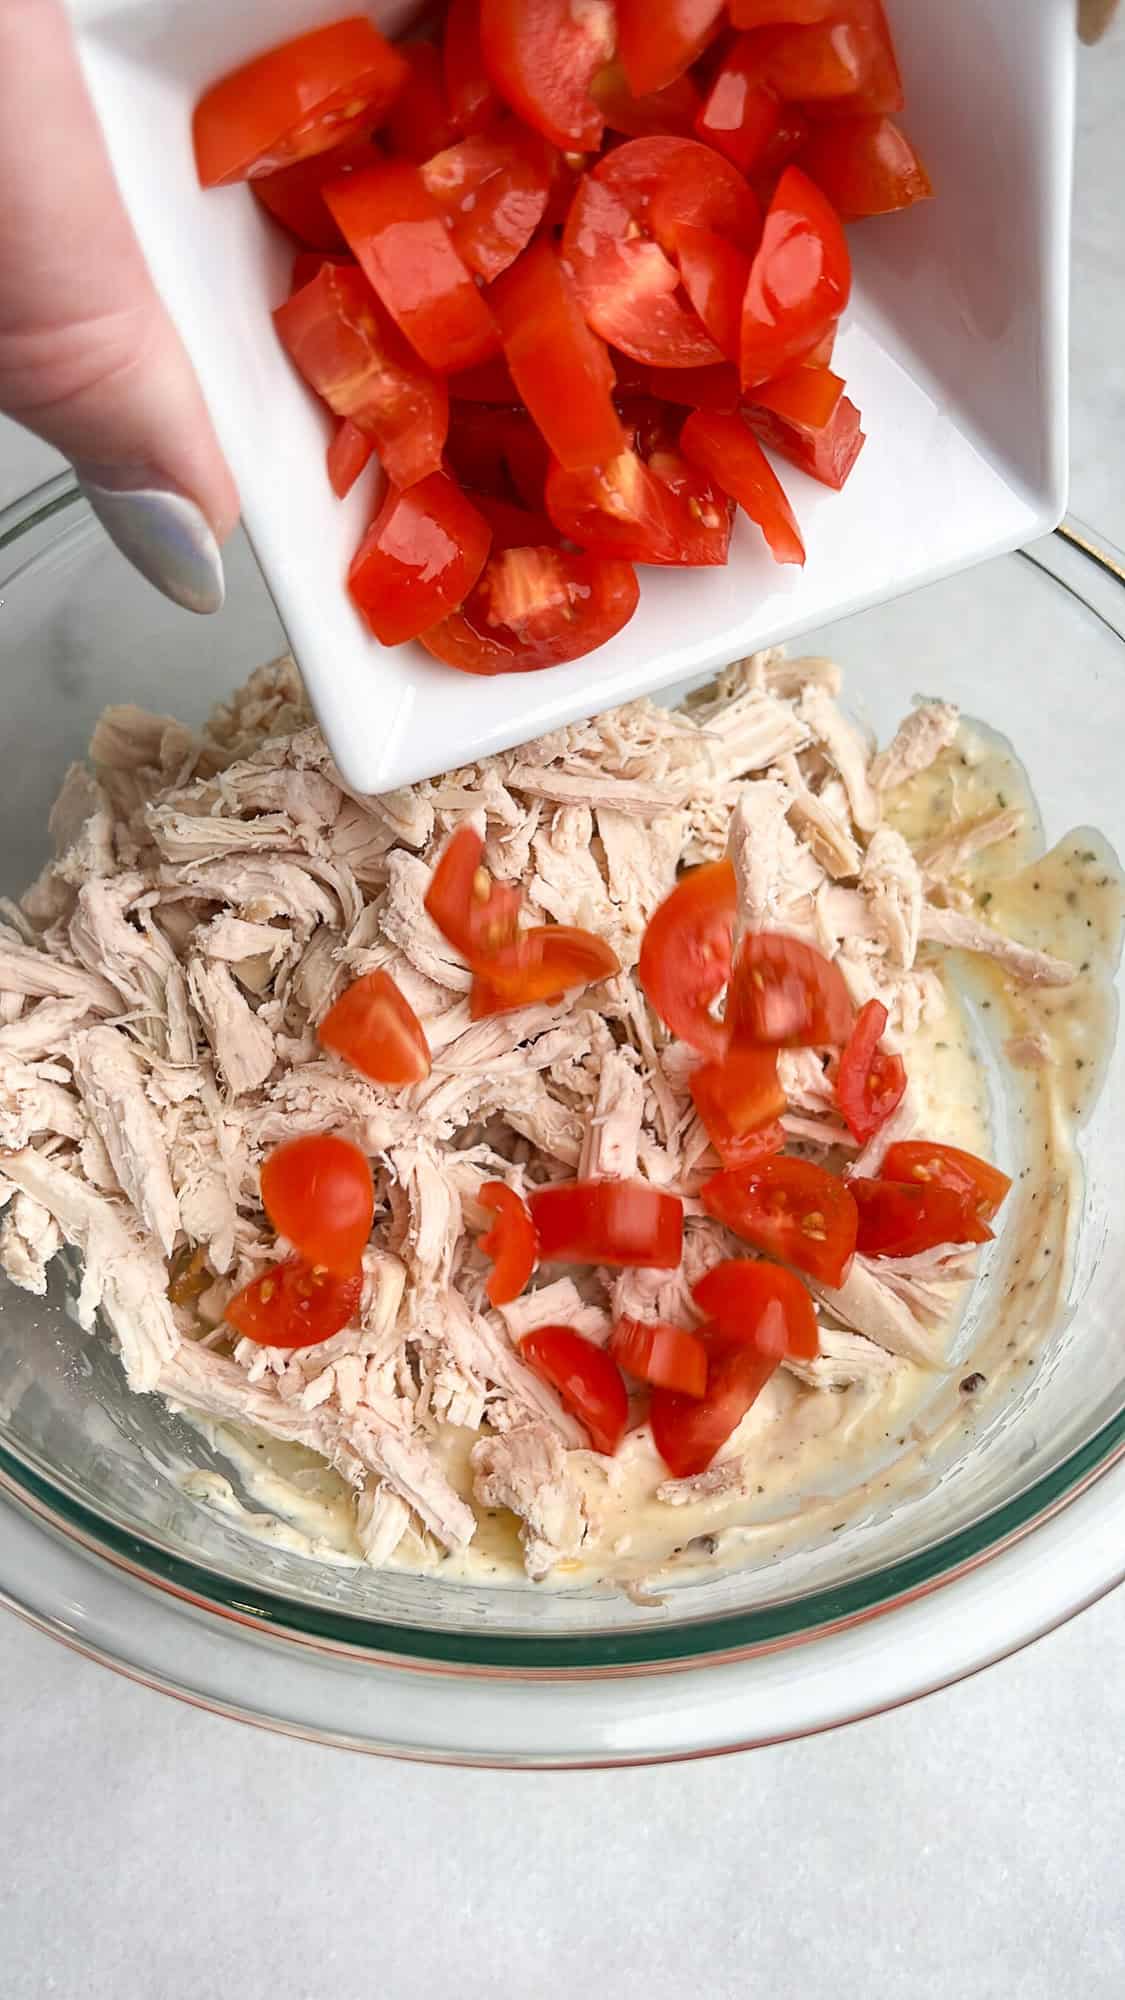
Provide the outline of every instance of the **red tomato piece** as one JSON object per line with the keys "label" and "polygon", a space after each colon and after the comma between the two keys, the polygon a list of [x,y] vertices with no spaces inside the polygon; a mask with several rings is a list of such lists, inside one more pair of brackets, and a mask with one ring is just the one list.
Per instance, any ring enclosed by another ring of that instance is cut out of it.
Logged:
{"label": "red tomato piece", "polygon": [[314,250],[332,252],[344,249],[344,239],[322,196],[326,181],[375,164],[381,156],[375,146],[365,138],[291,165],[278,172],[251,181],[250,186],[257,200],[301,243]]}
{"label": "red tomato piece", "polygon": [[675,534],[680,552],[678,561],[685,566],[726,565],[733,524],[733,509],[726,495],[705,475],[678,451],[657,450],[651,453],[648,461],[651,472],[667,490],[674,508]]}
{"label": "red tomato piece", "polygon": [[529,928],[521,933],[512,952],[505,954],[475,977],[470,996],[470,1017],[477,1019],[562,997],[565,992],[614,976],[620,969],[620,962],[609,945],[594,934],[579,928],[559,924]]}
{"label": "red tomato piece", "polygon": [[385,971],[377,970],[358,977],[343,992],[321,1020],[317,1032],[320,1045],[335,1052],[363,1074],[382,1084],[400,1086],[420,1082],[430,1073],[430,1055],[423,1027],[394,980]]}
{"label": "red tomato piece", "polygon": [[673,370],[653,367],[646,370],[646,386],[651,394],[666,401],[691,408],[730,412],[738,409],[741,393],[737,369],[727,362],[696,369]]}
{"label": "red tomato piece", "polygon": [[569,0],[480,0],[480,40],[488,73],[499,95],[530,125],[562,149],[589,151],[601,145],[604,119],[590,91],[594,76],[614,55],[615,32],[614,11],[610,0],[584,0],[580,7]]}
{"label": "red tomato piece", "polygon": [[598,185],[611,191],[631,214],[670,254],[674,252],[681,225],[713,230],[745,250],[753,249],[761,233],[762,217],[756,197],[733,166],[709,146],[691,138],[653,137],[631,141],[611,151],[598,163],[593,176]]}
{"label": "red tomato piece", "polygon": [[681,562],[680,546],[675,535],[671,496],[634,449],[628,449],[602,467],[569,473],[555,461],[548,474],[545,492],[548,514],[561,534],[599,556],[617,556],[632,562],[667,564]]}
{"label": "red tomato piece", "polygon": [[461,609],[421,637],[421,644],[437,658],[463,672],[487,676],[537,670],[581,657],[607,642],[630,620],[639,601],[639,587],[632,566],[622,561],[597,559],[583,552],[573,555],[555,547],[505,549],[491,558],[479,582]]}
{"label": "red tomato piece", "polygon": [[[695,1107],[724,1164],[736,1164],[728,1155],[737,1151],[740,1141],[764,1127],[772,1129],[786,1108],[786,1097],[779,1080],[776,1051],[768,1049],[733,1050],[720,1062],[705,1063],[690,1076],[690,1088]],[[771,1143],[766,1151],[776,1150]]]}
{"label": "red tomato piece", "polygon": [[198,100],[193,117],[193,137],[199,181],[205,188],[271,173],[370,133],[387,111],[407,76],[404,60],[367,18],[353,17],[313,31],[271,49],[218,81]]}
{"label": "red tomato piece", "polygon": [[548,241],[534,243],[492,287],[490,297],[502,334],[505,357],[524,402],[555,456],[570,470],[606,463],[624,449],[625,437],[612,403],[613,371],[605,345],[585,323],[574,280]]}
{"label": "red tomato piece", "polygon": [[450,395],[453,400],[513,407],[520,403],[519,395],[506,363],[502,357],[495,357],[477,366],[450,376],[448,383]]}
{"label": "red tomato piece", "polygon": [[991,1164],[962,1149],[941,1143],[924,1141],[901,1141],[889,1146],[882,1165],[882,1179],[890,1181],[901,1181],[915,1185],[943,1187],[963,1195],[971,1204],[979,1220],[987,1223],[993,1219],[1011,1187],[1010,1177]]}
{"label": "red tomato piece", "polygon": [[274,1229],[291,1242],[302,1257],[333,1272],[348,1275],[356,1271],[370,1233],[374,1210],[374,1191],[370,1163],[354,1144],[333,1135],[307,1135],[279,1145],[263,1161],[260,1177],[262,1203]]}
{"label": "red tomato piece", "polygon": [[408,161],[390,161],[325,187],[325,198],[359,264],[399,328],[425,361],[441,373],[451,373],[484,360],[499,350],[499,333],[474,281],[452,243],[442,210],[425,187],[420,170]]}
{"label": "red tomato piece", "polygon": [[865,31],[843,20],[816,26],[772,28],[756,36],[758,76],[780,99],[815,105],[823,101],[846,99],[854,101],[869,72],[872,53]]}
{"label": "red tomato piece", "polygon": [[682,1201],[641,1180],[572,1181],[536,1188],[529,1196],[529,1205],[538,1236],[541,1261],[603,1264],[617,1268],[676,1269],[682,1254]]}
{"label": "red tomato piece", "polygon": [[707,1212],[764,1253],[792,1265],[831,1288],[842,1284],[855,1249],[858,1223],[857,1204],[850,1187],[819,1165],[800,1159],[780,1156],[717,1175],[702,1188],[701,1199]]}
{"label": "red tomato piece", "polygon": [[818,118],[854,115],[860,113],[885,115],[900,112],[904,104],[902,81],[882,0],[839,0],[832,17],[842,21],[850,30],[851,60],[858,56],[859,72],[852,94],[823,98],[812,107]]}
{"label": "red tomato piece", "polygon": [[235,1295],[226,1306],[223,1317],[240,1335],[262,1345],[283,1348],[300,1348],[321,1343],[348,1325],[358,1311],[362,1289],[362,1273],[341,1276],[314,1266],[302,1259],[290,1259],[270,1266]]}
{"label": "red tomato piece", "polygon": [[390,150],[397,155],[420,164],[453,143],[458,135],[446,94],[441,51],[429,41],[399,45],[399,52],[407,66],[406,79],[392,106],[385,128],[385,136]]}
{"label": "red tomato piece", "polygon": [[744,388],[752,387],[778,374],[785,366],[801,359],[839,318],[850,297],[851,264],[843,228],[831,206],[812,181],[796,167],[788,167],[782,175],[767,214],[760,246],[754,258],[743,310],[740,369]]}
{"label": "red tomato piece", "polygon": [[847,480],[865,441],[865,435],[860,428],[860,412],[845,394],[839,401],[831,422],[816,431],[794,424],[766,409],[752,406],[745,410],[746,420],[761,443],[824,485],[840,491]]}
{"label": "red tomato piece", "polygon": [[608,65],[594,77],[591,88],[608,130],[631,137],[643,137],[673,134],[685,137],[692,136],[701,104],[699,92],[689,74],[682,75],[661,89],[639,96],[632,94],[619,61]]}
{"label": "red tomato piece", "polygon": [[512,1302],[524,1289],[536,1266],[538,1251],[536,1232],[529,1210],[520,1196],[503,1182],[491,1180],[480,1187],[477,1198],[480,1205],[494,1213],[496,1220],[486,1234],[478,1238],[478,1248],[494,1262],[485,1285],[486,1294],[494,1308]]}
{"label": "red tomato piece", "polygon": [[526,410],[457,403],[453,408],[447,450],[449,465],[463,485],[477,492],[486,492],[502,499],[517,500],[534,512],[543,509],[545,482],[550,460],[549,448]]}
{"label": "red tomato piece", "polygon": [[702,1340],[692,1332],[667,1322],[643,1322],[627,1318],[615,1322],[609,1336],[608,1351],[624,1372],[638,1380],[694,1398],[702,1397],[706,1387],[708,1355]]}
{"label": "red tomato piece", "polygon": [[694,410],[686,420],[680,437],[684,454],[726,490],[761,529],[776,563],[804,564],[806,553],[797,523],[786,495],[758,443],[740,415]]}
{"label": "red tomato piece", "polygon": [[475,970],[487,970],[501,954],[509,954],[516,941],[522,894],[518,887],[497,882],[485,866],[483,838],[468,825],[459,827],[448,841],[434,869],[424,900],[425,908],[438,929]]}
{"label": "red tomato piece", "polygon": [[770,382],[759,386],[754,392],[754,406],[769,410],[786,421],[811,433],[824,430],[834,421],[844,390],[844,380],[825,366],[814,366],[803,363],[786,371]]}
{"label": "red tomato piece", "polygon": [[289,291],[290,297],[315,280],[326,264],[358,271],[353,259],[343,253],[325,253],[302,250],[295,256],[291,272]]}
{"label": "red tomato piece", "polygon": [[728,1034],[725,1025],[714,1019],[709,1008],[726,983],[730,972],[732,934],[737,905],[737,887],[732,863],[726,859],[694,869],[684,877],[658,907],[645,930],[636,972],[649,1003],[668,1029],[712,1060],[721,1060],[727,1051]]}
{"label": "red tomato piece", "polygon": [[[805,355],[800,365],[812,369],[830,369],[839,325],[833,324],[828,330]],[[790,370],[776,381],[786,380],[794,371]]]}
{"label": "red tomato piece", "polygon": [[452,244],[468,268],[489,283],[507,268],[528,244],[544,216],[554,178],[554,151],[541,136],[511,120],[484,133],[474,133],[426,162],[421,171],[424,184],[449,221]]}
{"label": "red tomato piece", "polygon": [[903,1097],[908,1082],[902,1056],[882,1050],[879,1044],[888,1022],[887,1008],[874,998],[860,1010],[851,1035],[842,1052],[835,1086],[837,1103],[853,1135],[863,1146],[882,1128]]}
{"label": "red tomato piece", "polygon": [[751,1166],[773,1157],[784,1149],[787,1136],[781,1120],[775,1120],[757,1128],[739,1135],[722,1131],[719,1120],[716,1116],[714,1130],[709,1130],[709,1138],[725,1170]]}
{"label": "red tomato piece", "polygon": [[654,9],[650,0],[616,0],[619,56],[631,90],[637,98],[670,85],[690,67],[717,31],[725,0],[667,0],[667,4]]}
{"label": "red tomato piece", "polygon": [[726,358],[737,362],[739,353],[742,307],[751,267],[750,255],[714,231],[685,225],[678,227],[675,256],[685,291],[712,339]]}
{"label": "red tomato piece", "polygon": [[845,221],[897,211],[932,197],[932,182],[905,133],[887,116],[867,115],[835,120],[815,128],[801,154],[801,166],[819,186]]}
{"label": "red tomato piece", "polygon": [[329,481],[338,498],[344,498],[365,469],[374,452],[374,441],[348,417],[340,421],[327,449],[326,459]]}
{"label": "red tomato piece", "polygon": [[820,1354],[816,1313],[807,1288],[790,1272],[762,1261],[731,1258],[711,1268],[693,1287],[692,1297],[699,1308],[717,1326],[719,1342],[749,1346],[776,1362],[788,1358],[812,1361]]}
{"label": "red tomato piece", "polygon": [[625,202],[596,178],[587,176],[580,182],[563,229],[563,253],[569,265],[583,312],[594,331],[636,360],[672,367],[696,367],[719,361],[723,357],[696,312],[679,298],[680,274],[660,245],[643,234]]}
{"label": "red tomato piece", "polygon": [[776,142],[781,131],[784,114],[777,96],[762,82],[756,36],[740,36],[728,51],[714,79],[694,125],[697,137],[721,151],[741,173],[748,174],[765,162],[771,144]]}
{"label": "red tomato piece", "polygon": [[993,1232],[979,1217],[972,1197],[949,1186],[853,1176],[848,1185],[858,1211],[857,1249],[869,1257],[909,1257],[939,1246],[982,1243],[992,1239]]}
{"label": "red tomato piece", "polygon": [[521,1355],[531,1368],[557,1392],[562,1402],[586,1429],[594,1449],[610,1457],[616,1452],[628,1423],[628,1394],[619,1369],[609,1354],[566,1326],[546,1326],[525,1335],[519,1344]]}
{"label": "red tomato piece", "polygon": [[440,471],[404,490],[391,486],[348,568],[348,589],[353,600],[381,644],[393,645],[419,636],[460,605],[483,571],[491,540],[487,522],[453,481]]}
{"label": "red tomato piece", "polygon": [[723,1444],[731,1437],[778,1366],[777,1361],[750,1348],[734,1347],[710,1354],[705,1394],[698,1401],[666,1389],[654,1389],[650,1403],[650,1422],[654,1443],[670,1472],[677,1478],[690,1478],[706,1470]]}
{"label": "red tomato piece", "polygon": [[297,369],[338,416],[351,418],[373,441],[389,477],[404,487],[439,469],[450,416],[446,387],[424,368],[381,307],[362,273],[353,266],[323,263],[314,280],[274,311],[274,324]]}
{"label": "red tomato piece", "polygon": [[482,48],[479,0],[450,0],[444,25],[443,58],[446,94],[456,130],[469,134],[486,128],[500,112],[501,104],[488,73]]}
{"label": "red tomato piece", "polygon": [[727,1006],[727,1026],[735,1046],[844,1046],[853,1030],[853,1007],[840,968],[809,944],[787,934],[763,931],[746,933],[741,940],[732,969]]}
{"label": "red tomato piece", "polygon": [[471,496],[474,505],[486,521],[491,531],[491,553],[495,554],[506,549],[559,545],[562,539],[554,523],[542,512],[537,512],[490,494],[475,493]]}
{"label": "red tomato piece", "polygon": [[728,9],[733,24],[740,28],[753,28],[780,24],[813,25],[832,19],[846,11],[846,0],[728,0]]}

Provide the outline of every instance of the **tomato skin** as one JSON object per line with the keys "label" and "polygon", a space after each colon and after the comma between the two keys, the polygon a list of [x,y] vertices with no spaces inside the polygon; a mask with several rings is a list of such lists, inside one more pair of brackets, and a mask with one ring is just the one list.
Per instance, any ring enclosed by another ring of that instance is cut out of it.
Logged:
{"label": "tomato skin", "polygon": [[681,225],[677,233],[675,259],[686,292],[709,334],[727,360],[738,360],[742,305],[751,267],[749,255],[714,231]]}
{"label": "tomato skin", "polygon": [[450,376],[448,381],[449,393],[454,402],[482,403],[515,409],[520,403],[519,395],[506,363],[501,356]]}
{"label": "tomato skin", "polygon": [[655,564],[677,563],[680,559],[670,520],[669,495],[635,451],[628,449],[602,467],[571,473],[554,461],[547,477],[545,497],[548,514],[560,533],[597,556],[618,556],[628,561]]}
{"label": "tomato skin", "polygon": [[842,5],[840,0],[728,0],[728,8],[733,24],[739,28],[754,28],[779,24],[812,25],[834,18],[846,10],[846,2]]}
{"label": "tomato skin", "polygon": [[643,1322],[629,1318],[615,1321],[609,1337],[608,1352],[624,1372],[638,1380],[694,1398],[702,1397],[706,1387],[708,1356],[703,1341],[686,1329],[666,1322]]}
{"label": "tomato skin", "polygon": [[495,554],[506,549],[558,545],[562,539],[555,525],[545,514],[485,493],[473,493],[471,497],[474,505],[486,521],[491,531],[491,553]]}
{"label": "tomato skin", "polygon": [[[739,1142],[750,1136],[756,1137],[760,1128],[773,1128],[786,1107],[786,1097],[779,1080],[776,1052],[768,1049],[730,1050],[721,1062],[705,1063],[690,1076],[690,1089],[696,1110],[724,1164],[736,1163],[729,1156],[739,1151]],[[756,1157],[756,1147],[749,1156]]]}
{"label": "tomato skin", "polygon": [[576,1181],[537,1188],[528,1198],[538,1237],[541,1261],[605,1264],[617,1268],[675,1269],[681,1260],[683,1201],[639,1180]]}
{"label": "tomato skin", "polygon": [[545,481],[550,461],[548,447],[526,410],[457,402],[453,406],[446,452],[449,465],[461,484],[477,493],[486,492],[500,499],[517,500],[533,512],[543,510]]}
{"label": "tomato skin", "polygon": [[333,1135],[308,1135],[277,1145],[263,1161],[260,1178],[262,1204],[275,1230],[291,1242],[302,1257],[340,1275],[354,1274],[371,1230],[374,1208],[374,1191],[370,1163],[354,1144]]}
{"label": "tomato skin", "polygon": [[814,129],[799,159],[803,170],[817,183],[845,222],[897,211],[932,197],[932,183],[908,138],[888,116],[870,115],[834,120]]}
{"label": "tomato skin", "polygon": [[756,440],[739,414],[693,411],[684,424],[680,439],[684,454],[717,481],[761,528],[775,562],[804,565],[805,549],[796,520],[786,495]]}
{"label": "tomato skin", "polygon": [[385,645],[394,645],[419,636],[456,608],[476,582],[487,559],[491,537],[487,522],[446,473],[438,472],[404,490],[392,486],[360,544],[348,571],[348,591],[375,636]]}
{"label": "tomato skin", "polygon": [[487,676],[538,670],[584,656],[612,638],[631,618],[639,600],[639,587],[631,565],[549,547],[505,549],[492,557],[462,608],[421,637],[421,643],[437,658],[463,672]]}
{"label": "tomato skin", "polygon": [[559,148],[589,152],[600,145],[604,127],[603,116],[589,90],[594,76],[614,54],[614,16],[608,0],[593,0],[579,8],[566,0],[480,0],[480,35],[485,64],[494,87],[517,114]]}
{"label": "tomato skin", "polygon": [[444,27],[442,50],[446,94],[455,127],[461,134],[471,134],[485,129],[499,113],[501,105],[486,68],[481,42],[479,0],[450,0]]}
{"label": "tomato skin", "polygon": [[765,1254],[789,1264],[832,1288],[842,1284],[857,1245],[858,1210],[851,1188],[827,1170],[808,1161],[782,1156],[717,1175],[700,1191],[705,1210]]}
{"label": "tomato skin", "polygon": [[814,431],[788,421],[763,407],[751,406],[745,410],[746,420],[761,443],[821,483],[837,491],[842,489],[854,466],[865,441],[865,435],[860,428],[860,413],[847,396],[842,395],[830,424]]}
{"label": "tomato skin", "polygon": [[337,497],[344,498],[365,469],[374,453],[374,442],[349,417],[340,421],[327,449],[326,462],[330,484]]}
{"label": "tomato skin", "polygon": [[362,1289],[362,1273],[340,1276],[317,1268],[302,1259],[289,1259],[270,1266],[228,1301],[223,1317],[241,1336],[262,1345],[291,1349],[322,1343],[349,1324],[358,1311]]}
{"label": "tomato skin", "polygon": [[636,972],[649,1003],[667,1028],[712,1061],[724,1058],[729,1040],[727,1028],[710,1015],[709,1006],[726,984],[731,964],[731,943],[737,904],[737,887],[732,863],[726,859],[703,866],[686,874],[655,911],[645,931]]}
{"label": "tomato skin", "polygon": [[835,1087],[838,1106],[853,1135],[863,1146],[876,1135],[896,1108],[905,1093],[907,1078],[902,1057],[878,1047],[888,1021],[887,1008],[874,998],[859,1011],[851,1036],[842,1051]]}
{"label": "tomato skin", "polygon": [[717,1327],[719,1342],[749,1346],[776,1362],[786,1358],[813,1361],[819,1354],[818,1324],[812,1300],[805,1286],[791,1272],[759,1260],[729,1259],[711,1268],[693,1287],[693,1300]]}
{"label": "tomato skin", "polygon": [[302,244],[311,249],[329,252],[343,251],[344,239],[323,198],[323,187],[328,180],[375,164],[381,156],[369,139],[360,139],[249,182],[252,192],[261,205]]}
{"label": "tomato skin", "polygon": [[541,137],[510,120],[488,132],[470,135],[427,161],[421,168],[422,181],[449,221],[453,246],[468,268],[489,283],[511,264],[528,243],[543,219],[554,178],[555,153]]}
{"label": "tomato skin", "polygon": [[294,258],[290,277],[289,296],[293,296],[315,280],[326,264],[358,270],[353,259],[344,252],[321,253],[308,250],[299,250]]}
{"label": "tomato skin", "polygon": [[747,251],[756,245],[762,226],[761,208],[742,176],[720,155],[699,140],[664,136],[631,141],[606,154],[594,170],[593,179],[616,196],[638,224],[647,229],[670,254],[675,250],[681,226],[713,230]]}
{"label": "tomato skin", "polygon": [[885,115],[900,112],[904,104],[902,81],[882,0],[840,0],[832,15],[846,24],[850,30],[851,59],[858,62],[858,73],[854,89],[850,94],[826,98],[810,107],[818,119],[863,114]]}
{"label": "tomato skin", "polygon": [[696,313],[676,296],[680,283],[679,272],[659,244],[642,235],[626,203],[595,176],[586,176],[579,184],[564,226],[563,249],[585,317],[596,333],[634,359],[670,367],[698,367],[719,361],[723,356]]}
{"label": "tomato skin", "polygon": [[775,1371],[778,1361],[748,1348],[735,1348],[710,1354],[705,1394],[699,1401],[665,1389],[654,1389],[650,1403],[650,1423],[655,1446],[671,1473],[678,1478],[690,1478],[708,1469],[721,1446],[727,1442]]}
{"label": "tomato skin", "polygon": [[938,1246],[981,1243],[992,1240],[993,1231],[980,1219],[972,1198],[949,1186],[852,1177],[848,1185],[858,1209],[857,1249],[869,1257],[908,1257]]}
{"label": "tomato skin", "polygon": [[201,96],[193,114],[193,138],[199,181],[208,188],[273,172],[370,132],[386,112],[405,79],[407,65],[368,19],[353,17],[300,36],[266,52],[220,79]]}
{"label": "tomato skin", "polygon": [[522,894],[518,887],[497,882],[485,867],[483,839],[475,829],[464,824],[452,834],[436,864],[423,903],[434,924],[475,971],[487,971],[500,955],[510,953],[517,937]]}
{"label": "tomato skin", "polygon": [[548,242],[535,242],[491,288],[490,300],[500,327],[506,359],[521,396],[552,452],[568,470],[606,463],[624,449],[626,439],[612,402],[613,372],[606,346],[585,323],[574,280]]}
{"label": "tomato skin", "polygon": [[620,970],[620,962],[610,946],[596,935],[580,928],[557,924],[530,928],[521,933],[512,951],[504,953],[474,979],[470,995],[470,1013],[473,1020],[561,997],[565,992],[612,977]]}
{"label": "tomato skin", "polygon": [[725,0],[670,0],[662,7],[654,10],[650,0],[616,0],[619,55],[631,90],[637,98],[670,85],[690,67],[716,32]]}
{"label": "tomato skin", "polygon": [[924,1141],[898,1141],[888,1148],[882,1167],[882,1179],[889,1181],[901,1181],[917,1185],[944,1187],[962,1195],[969,1201],[980,1221],[991,1222],[1011,1187],[1011,1179],[998,1168],[963,1149],[940,1143]]}
{"label": "tomato skin", "polygon": [[725,361],[695,369],[676,370],[652,367],[645,370],[646,384],[649,393],[667,402],[695,409],[719,410],[728,413],[738,409],[741,393],[737,369]]}
{"label": "tomato skin", "polygon": [[342,993],[319,1023],[317,1034],[321,1046],[336,1053],[369,1078],[384,1085],[410,1085],[423,1080],[430,1072],[430,1054],[422,1024],[390,975],[379,969],[356,978]]}
{"label": "tomato skin", "polygon": [[399,46],[399,51],[407,65],[406,79],[392,106],[385,128],[385,137],[390,150],[396,155],[420,164],[454,143],[458,135],[446,95],[441,52],[430,42],[419,41]]}
{"label": "tomato skin", "polygon": [[847,304],[851,286],[850,258],[843,229],[834,210],[812,181],[796,167],[787,167],[780,179],[765,220],[760,247],[755,255],[744,304],[741,330],[740,371],[744,389],[752,388],[779,373],[786,365],[800,360],[839,318]]}
{"label": "tomato skin", "polygon": [[494,1262],[485,1285],[486,1294],[494,1308],[509,1303],[521,1294],[534,1271],[538,1254],[537,1237],[529,1210],[519,1195],[502,1181],[483,1183],[476,1196],[480,1205],[495,1213],[496,1220],[488,1231],[478,1239],[478,1248]]}
{"label": "tomato skin", "polygon": [[620,63],[616,62],[607,66],[594,77],[591,88],[608,130],[630,137],[642,137],[673,134],[685,137],[692,136],[701,105],[699,90],[687,73],[661,89],[638,96],[630,90]]}
{"label": "tomato skin", "polygon": [[748,174],[764,161],[769,148],[781,131],[783,112],[777,96],[762,82],[755,36],[745,35],[737,38],[716,74],[695,123],[696,136],[720,150],[741,173]]}
{"label": "tomato skin", "polygon": [[785,371],[770,382],[759,386],[754,392],[755,406],[772,412],[786,421],[811,433],[823,431],[833,422],[844,391],[844,380],[826,367],[801,363]]}
{"label": "tomato skin", "polygon": [[595,1450],[612,1457],[621,1441],[628,1423],[628,1395],[621,1373],[610,1355],[566,1326],[546,1326],[525,1335],[519,1343],[520,1353],[529,1366],[555,1389],[567,1409],[584,1425]]}
{"label": "tomato skin", "polygon": [[740,941],[732,969],[727,1005],[727,1023],[733,1045],[770,1047],[843,1046],[851,1035],[854,1009],[840,968],[811,945],[781,932],[747,932]]}

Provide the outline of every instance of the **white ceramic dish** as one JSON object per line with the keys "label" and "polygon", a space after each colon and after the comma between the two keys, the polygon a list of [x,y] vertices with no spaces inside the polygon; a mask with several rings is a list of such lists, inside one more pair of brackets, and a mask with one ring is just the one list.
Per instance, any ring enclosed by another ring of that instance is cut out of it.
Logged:
{"label": "white ceramic dish", "polygon": [[[1026,542],[1056,524],[1065,506],[1067,262],[1073,105],[1074,0],[889,0],[908,88],[910,128],[931,170],[940,198],[906,215],[870,222],[853,232],[857,290],[838,348],[841,369],[866,418],[869,441],[842,496],[786,468],[785,480],[805,532],[809,561],[801,573],[777,569],[743,519],[725,571],[644,571],[641,606],[628,628],[595,655],[544,673],[484,680],[459,676],[411,645],[381,650],[353,614],[341,582],[372,502],[367,479],[340,505],[323,476],[326,419],[297,381],[274,335],[269,313],[286,293],[293,249],[241,186],[205,193],[197,186],[190,140],[190,109],[204,85],[263,48],[354,9],[348,0],[68,0],[86,75],[108,134],[115,169],[158,284],[188,343],[242,492],[245,521],[336,759],[352,785],[371,792],[416,779],[672,682]],[[392,33],[416,12],[402,0],[378,0],[372,13]]]}

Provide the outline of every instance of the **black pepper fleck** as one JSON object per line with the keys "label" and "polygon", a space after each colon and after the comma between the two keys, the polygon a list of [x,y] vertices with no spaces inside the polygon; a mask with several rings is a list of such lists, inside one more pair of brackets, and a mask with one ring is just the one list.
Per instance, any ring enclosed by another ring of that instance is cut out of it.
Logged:
{"label": "black pepper fleck", "polygon": [[987,1378],[983,1373],[976,1371],[963,1378],[959,1386],[962,1393],[967,1394],[974,1394],[984,1386]]}

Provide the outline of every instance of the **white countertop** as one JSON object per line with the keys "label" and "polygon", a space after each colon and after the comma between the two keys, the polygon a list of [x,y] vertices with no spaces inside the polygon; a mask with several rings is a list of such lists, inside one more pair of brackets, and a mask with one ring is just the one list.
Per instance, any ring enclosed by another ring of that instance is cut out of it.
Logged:
{"label": "white countertop", "polygon": [[[520,2000],[603,1989],[617,2000],[821,2000],[1063,2000],[1118,2000],[1125,1991],[1125,1591],[1015,1659],[912,1708],[828,1736],[747,1756],[653,1771],[517,1777],[396,1765],[308,1747],[199,1714],[94,1668],[10,1620],[0,1622],[4,1784],[0,1792],[0,1988],[5,2000],[211,2000],[303,2000],[370,1992],[388,2000],[424,2000],[446,1981],[457,2000]],[[1125,547],[1125,245],[1120,224],[1120,107],[1125,98],[1125,18],[1099,50],[1081,55],[1073,342],[1073,511]],[[0,423],[0,505],[58,467],[52,457]]]}

